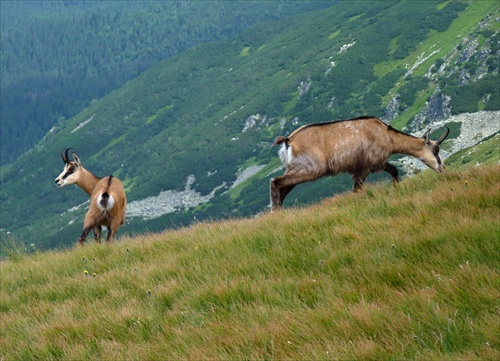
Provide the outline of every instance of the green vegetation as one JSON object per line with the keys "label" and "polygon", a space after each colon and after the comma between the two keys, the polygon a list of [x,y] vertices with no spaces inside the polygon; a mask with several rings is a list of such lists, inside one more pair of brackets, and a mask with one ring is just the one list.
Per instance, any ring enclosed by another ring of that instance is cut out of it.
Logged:
{"label": "green vegetation", "polygon": [[195,45],[232,38],[256,23],[278,19],[332,5],[332,1],[269,1],[261,2],[239,1],[130,1],[121,2],[109,1],[17,1],[1,0],[0,5],[1,44],[0,69],[2,75],[0,81],[2,130],[0,149],[2,165],[12,162],[21,154],[36,144],[58,121],[73,117],[94,101],[110,93],[155,64]]}
{"label": "green vegetation", "polygon": [[115,244],[94,244],[58,252],[12,252],[10,259],[1,262],[0,319],[0,355],[6,359],[36,360],[41,359],[225,359],[437,359],[446,360],[467,359],[494,360],[500,357],[498,300],[500,296],[500,278],[497,271],[500,234],[498,215],[500,200],[500,167],[496,164],[437,174],[427,171],[403,181],[396,190],[385,184],[367,186],[365,192],[334,197],[314,206],[263,214],[257,218],[215,222],[203,222],[178,230],[123,239]]}
{"label": "green vegetation", "polygon": [[[194,175],[193,190],[204,196],[218,188],[214,198],[199,207],[181,210],[150,220],[129,217],[117,236],[132,235],[186,226],[194,222],[255,215],[266,210],[269,203],[268,187],[270,177],[278,173],[279,159],[271,144],[277,135],[288,134],[302,124],[371,114],[383,116],[388,102],[393,96],[400,99],[399,115],[391,124],[400,130],[418,114],[438,87],[452,96],[452,105],[459,104],[469,111],[500,108],[500,91],[491,84],[498,80],[499,61],[495,57],[498,7],[497,2],[427,1],[362,2],[341,1],[330,7],[277,21],[259,23],[229,40],[198,45],[158,63],[129,81],[126,85],[95,101],[74,117],[60,120],[44,138],[15,162],[1,167],[0,176],[0,239],[36,244],[37,249],[70,247],[81,230],[88,195],[75,186],[57,189],[52,182],[61,171],[60,149],[73,146],[85,167],[99,176],[114,174],[125,183],[129,203],[158,195],[162,190],[183,191],[188,177]],[[353,186],[348,176],[338,176],[299,186],[287,200],[287,206],[307,204],[349,189]],[[249,162],[267,167],[231,190],[240,169],[245,169]],[[415,65],[424,50],[457,49]],[[459,84],[456,69],[470,74],[468,82]],[[465,37],[480,44],[474,50],[464,41]],[[435,64],[446,66],[443,73],[434,70]],[[386,179],[384,174],[371,179]],[[414,65],[414,73],[406,75]]]}
{"label": "green vegetation", "polygon": [[480,102],[481,102],[487,98],[490,98],[485,105],[481,107],[481,110],[495,110],[500,108],[500,97],[494,95],[499,93],[498,92],[500,81],[500,75],[498,74],[486,76],[474,83],[469,83],[459,87],[460,86],[449,87],[445,89],[445,93],[451,96],[452,99],[451,104],[453,114],[458,114],[466,112],[473,112],[478,110]]}

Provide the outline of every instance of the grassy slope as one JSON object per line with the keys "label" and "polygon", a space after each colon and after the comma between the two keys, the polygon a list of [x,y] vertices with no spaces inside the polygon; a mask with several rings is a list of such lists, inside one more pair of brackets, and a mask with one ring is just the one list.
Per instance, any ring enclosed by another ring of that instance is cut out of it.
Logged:
{"label": "grassy slope", "polygon": [[[329,120],[335,118],[325,106],[337,94],[344,93],[335,74],[356,74],[357,66],[351,66],[377,38],[371,28],[373,20],[381,30],[413,9],[415,2],[396,3],[374,2],[370,13],[363,2],[347,2],[323,11],[306,14],[284,21],[261,24],[231,41],[198,46],[143,73],[123,88],[98,101],[73,118],[58,124],[57,129],[20,161],[1,169],[1,187],[0,242],[10,237],[46,248],[67,246],[81,230],[86,205],[75,211],[66,211],[87,201],[87,194],[75,186],[56,190],[53,180],[61,171],[60,149],[70,146],[75,149],[88,169],[100,176],[111,174],[121,178],[125,185],[129,202],[156,195],[162,190],[183,190],[188,175],[195,174],[195,189],[205,195],[226,181],[228,185],[236,178],[237,171],[253,157],[261,163],[280,164],[275,149],[269,146],[275,136],[292,130],[291,121],[296,116],[303,122]],[[210,201],[194,210],[167,214],[157,219],[146,221],[130,217],[117,235],[150,230],[158,230],[201,219],[217,218],[224,214],[246,215],[259,213],[268,205],[268,174],[264,170],[230,192],[231,198],[219,194]],[[326,179],[310,185],[298,186],[286,200],[287,204],[304,204],[313,193],[317,198],[353,187],[349,177],[336,177],[334,181]],[[442,35],[447,40],[439,43],[444,50],[454,46],[457,33],[431,33],[425,43],[404,60],[385,63],[380,75],[415,62],[418,56]],[[491,3],[475,2],[452,23],[452,29],[475,29],[480,18],[490,11]],[[335,106],[341,117],[348,117],[351,111],[362,112],[351,116],[370,113],[369,109],[357,103],[362,95],[351,96],[343,110]],[[245,133],[241,132],[246,119],[253,114],[266,115],[270,126],[258,125]],[[338,78],[350,84],[364,78],[371,78],[374,64],[370,64],[360,76]],[[298,85],[310,77],[313,85],[307,95],[298,100]],[[430,88],[411,108],[412,116],[421,109],[432,92]],[[340,47],[354,41],[350,34],[356,34],[357,45],[339,55]],[[279,131],[281,116],[288,120],[287,128]],[[373,86],[364,84],[356,90],[361,94]],[[390,37],[384,37],[378,46],[383,50]],[[90,119],[94,119],[75,133],[74,128]],[[390,34],[408,33],[406,25],[398,31]],[[392,44],[396,48],[404,43],[400,38]],[[338,64],[326,75],[333,61]],[[26,171],[25,164],[32,164],[30,171]],[[446,2],[436,1],[441,9]]]}
{"label": "grassy slope", "polygon": [[500,168],[497,164],[448,171],[444,176],[427,171],[406,180],[396,190],[385,183],[367,187],[366,192],[340,195],[313,206],[265,214],[257,218],[198,224],[184,229],[128,239],[112,245],[91,245],[66,251],[16,255],[1,263],[0,336],[0,358],[5,359],[318,359],[354,358],[361,359],[496,359],[500,357],[499,317],[500,279],[498,274],[500,182]]}

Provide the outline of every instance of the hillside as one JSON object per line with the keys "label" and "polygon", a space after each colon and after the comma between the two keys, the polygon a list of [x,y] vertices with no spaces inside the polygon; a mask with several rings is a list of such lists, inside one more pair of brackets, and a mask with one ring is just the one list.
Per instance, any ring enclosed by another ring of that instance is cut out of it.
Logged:
{"label": "hillside", "polygon": [[26,253],[13,248],[9,260],[1,261],[0,338],[0,358],[29,360],[124,359],[254,359],[356,359],[495,360],[500,357],[498,300],[500,296],[500,278],[498,274],[500,182],[500,166],[469,166],[440,175],[426,171],[404,181],[395,189],[384,183],[368,186],[366,192],[336,196],[313,206],[263,214],[256,218],[200,223],[179,230],[127,238],[111,245],[95,244],[63,251]]}
{"label": "hillside", "polygon": [[319,9],[333,4],[331,0],[315,1],[154,1],[65,1],[61,0],[20,2],[16,0],[1,0],[0,5],[0,92],[2,128],[0,134],[0,164],[4,165],[13,161],[28,149],[32,147],[59,121],[73,117],[94,101],[117,89],[153,65],[198,44],[230,39],[257,23],[285,18],[298,13]]}
{"label": "hillside", "polygon": [[[60,150],[67,147],[73,147],[86,168],[100,176],[112,174],[124,182],[129,203],[127,224],[118,230],[118,237],[185,226],[195,222],[256,215],[267,210],[269,202],[268,187],[270,177],[283,173],[276,150],[270,146],[276,136],[286,134],[302,124],[370,114],[381,117],[399,129],[418,135],[428,127],[448,126],[452,131],[442,147],[447,156],[494,136],[500,129],[498,120],[500,107],[498,40],[500,36],[499,7],[497,1],[396,1],[352,2],[340,2],[329,8],[277,21],[258,24],[231,40],[195,46],[148,69],[119,89],[96,101],[73,118],[61,121],[49,131],[40,143],[15,162],[1,168],[1,193],[0,234],[3,242],[17,241],[43,249],[73,245],[81,229],[88,202],[86,194],[76,187],[56,188],[53,181],[62,170]],[[352,188],[349,176],[340,176],[297,187],[286,200],[285,206],[307,204]],[[402,173],[415,173],[418,167],[396,157],[393,161]],[[371,180],[387,179],[384,174]]]}

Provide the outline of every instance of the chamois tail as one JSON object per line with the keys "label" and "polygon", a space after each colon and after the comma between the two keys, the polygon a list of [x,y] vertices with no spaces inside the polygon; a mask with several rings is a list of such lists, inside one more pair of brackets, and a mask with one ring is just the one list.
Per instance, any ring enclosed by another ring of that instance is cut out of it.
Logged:
{"label": "chamois tail", "polygon": [[289,138],[282,136],[278,136],[275,140],[274,144],[273,145],[273,146],[278,145],[285,142],[287,144],[289,140]]}
{"label": "chamois tail", "polygon": [[112,208],[114,204],[114,200],[112,196],[108,193],[112,180],[113,176],[111,174],[108,179],[108,184],[106,190],[100,195],[98,200],[99,206],[103,211],[108,209],[108,211]]}

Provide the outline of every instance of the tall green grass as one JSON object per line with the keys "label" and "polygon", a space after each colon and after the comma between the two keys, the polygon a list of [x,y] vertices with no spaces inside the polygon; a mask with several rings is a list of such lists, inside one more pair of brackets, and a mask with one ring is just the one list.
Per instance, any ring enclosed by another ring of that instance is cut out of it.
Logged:
{"label": "tall green grass", "polygon": [[500,289],[499,266],[500,234],[500,166],[490,165],[437,174],[427,171],[404,181],[396,189],[384,183],[367,187],[365,192],[337,196],[313,206],[263,214],[256,218],[197,224],[188,228],[157,234],[141,235],[112,244],[91,244],[64,251],[18,255],[1,262],[0,335],[0,360],[59,360],[244,359],[387,359],[492,360],[500,358],[499,309]]}

